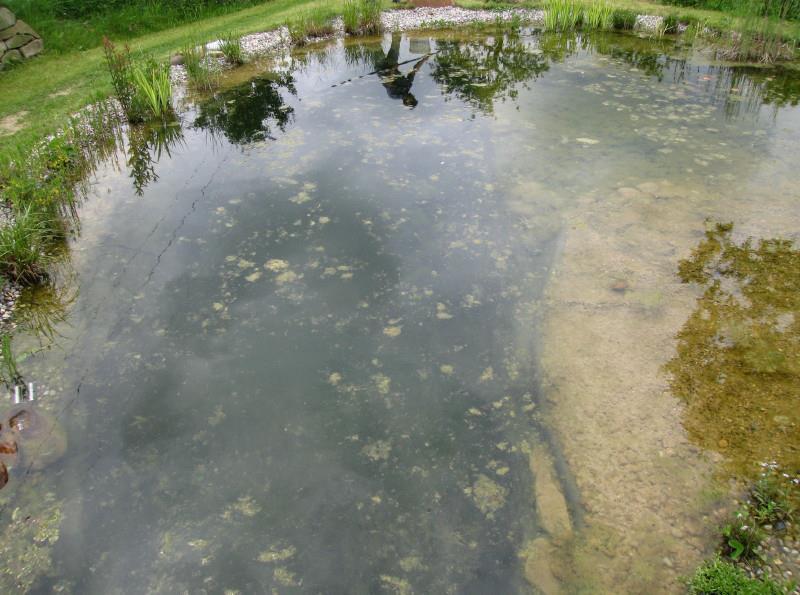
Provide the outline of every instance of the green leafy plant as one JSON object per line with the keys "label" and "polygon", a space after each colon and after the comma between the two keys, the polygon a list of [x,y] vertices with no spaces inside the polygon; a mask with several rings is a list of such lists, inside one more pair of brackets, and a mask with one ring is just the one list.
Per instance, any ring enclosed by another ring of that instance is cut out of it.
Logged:
{"label": "green leafy plant", "polygon": [[240,37],[233,34],[233,33],[229,33],[221,39],[220,49],[228,63],[235,65],[239,65],[244,64],[245,60]]}
{"label": "green leafy plant", "polygon": [[759,558],[758,548],[763,540],[765,535],[757,523],[756,519],[751,517],[747,508],[743,508],[736,513],[731,521],[723,527],[722,532],[723,539],[722,550],[724,554],[734,561],[745,559],[755,559]]}
{"label": "green leafy plant", "polygon": [[144,65],[135,65],[133,72],[133,79],[136,91],[134,102],[140,112],[145,113],[153,118],[164,120],[172,111],[171,99],[172,93],[169,71],[169,67],[165,64],[159,64],[151,61]]}
{"label": "green leafy plant", "polygon": [[603,30],[607,30],[613,28],[614,24],[613,11],[611,4],[602,0],[596,0],[584,8],[582,19],[582,25],[584,29]]}
{"label": "green leafy plant", "polygon": [[112,42],[105,36],[103,40],[104,53],[106,62],[110,75],[115,94],[122,107],[126,113],[130,112],[135,92],[135,88],[133,80],[133,62],[130,52],[130,48],[126,45],[122,50],[118,50]]}
{"label": "green leafy plant", "polygon": [[753,486],[750,494],[752,514],[760,525],[773,524],[780,522],[793,521],[795,516],[795,506],[792,500],[792,489],[788,481],[784,481],[776,472],[768,472],[758,479]]}
{"label": "green leafy plant", "polygon": [[688,590],[691,595],[783,595],[786,591],[779,585],[770,579],[751,579],[740,569],[733,564],[717,557],[702,565],[695,573],[688,582]]}

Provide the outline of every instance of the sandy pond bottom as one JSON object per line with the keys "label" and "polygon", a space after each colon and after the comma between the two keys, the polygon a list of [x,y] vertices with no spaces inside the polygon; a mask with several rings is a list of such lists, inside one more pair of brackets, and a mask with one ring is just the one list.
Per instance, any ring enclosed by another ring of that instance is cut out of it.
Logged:
{"label": "sandy pond bottom", "polygon": [[52,349],[25,360],[23,373],[45,391],[39,406],[56,414],[70,437],[66,456],[40,473],[16,470],[0,499],[12,521],[4,526],[2,588],[51,592],[370,593],[679,592],[680,581],[714,548],[710,534],[717,484],[711,479],[726,453],[703,449],[684,431],[682,402],[672,393],[665,367],[676,355],[676,336],[696,308],[701,289],[681,281],[676,272],[715,221],[733,222],[732,238],[795,238],[800,220],[796,159],[800,137],[800,110],[790,106],[793,81],[778,73],[734,71],[630,37],[451,36],[437,33],[310,48],[276,71],[242,71],[213,96],[185,102],[180,129],[132,131],[119,157],[99,169],[56,294],[66,300]]}

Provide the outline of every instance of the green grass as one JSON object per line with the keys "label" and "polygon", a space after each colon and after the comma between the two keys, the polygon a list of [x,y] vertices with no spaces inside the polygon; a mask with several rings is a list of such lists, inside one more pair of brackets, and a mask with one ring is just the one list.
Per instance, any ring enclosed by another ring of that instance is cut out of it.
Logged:
{"label": "green grass", "polygon": [[699,568],[688,582],[688,590],[691,595],[783,595],[788,592],[772,580],[766,579],[759,580],[751,579],[740,569],[734,565],[719,558],[715,558]]}
{"label": "green grass", "polygon": [[36,29],[45,38],[48,51],[60,53],[90,49],[100,45],[105,35],[118,40],[128,40],[150,33],[157,32],[202,19],[225,15],[264,2],[260,0],[126,0],[119,1],[97,0],[3,0],[17,15]]}
{"label": "green grass", "polygon": [[380,33],[382,26],[380,15],[381,11],[381,4],[375,0],[345,0],[343,11],[343,18],[345,30],[348,34],[355,35],[374,35]]}

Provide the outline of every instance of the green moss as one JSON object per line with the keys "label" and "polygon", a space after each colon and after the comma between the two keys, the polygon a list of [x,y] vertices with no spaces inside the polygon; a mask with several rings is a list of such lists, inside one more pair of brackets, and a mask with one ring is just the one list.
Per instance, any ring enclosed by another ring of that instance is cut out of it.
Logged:
{"label": "green moss", "polygon": [[754,461],[774,461],[786,468],[798,468],[800,464],[800,318],[800,253],[789,240],[773,239],[735,243],[731,238],[733,225],[717,225],[696,248],[690,258],[680,263],[679,274],[684,282],[701,284],[705,289],[695,310],[679,333],[677,355],[666,367],[672,376],[671,389],[687,403],[685,425],[692,439],[703,446],[724,453],[737,470],[751,476],[755,472]]}

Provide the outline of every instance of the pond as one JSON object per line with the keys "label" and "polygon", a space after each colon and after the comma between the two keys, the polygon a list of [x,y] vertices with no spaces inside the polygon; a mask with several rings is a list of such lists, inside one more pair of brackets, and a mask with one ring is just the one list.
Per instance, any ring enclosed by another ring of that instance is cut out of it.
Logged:
{"label": "pond", "polygon": [[[668,366],[685,371],[675,337],[690,320],[703,290],[679,278],[679,266],[721,221],[733,243],[748,237],[797,239],[800,219],[796,157],[800,148],[799,79],[788,71],[726,68],[673,43],[612,34],[580,37],[523,32],[421,33],[311,46],[276,64],[251,64],[229,74],[215,94],[183,97],[180,126],[131,130],[117,154],[99,165],[79,214],[81,225],[54,288],[30,297],[50,333],[21,339],[22,352],[47,344],[19,364],[25,378],[38,386],[38,406],[52,414],[69,439],[64,456],[40,471],[32,463],[15,469],[1,495],[4,517],[2,590],[86,593],[388,593],[671,592],[714,546],[709,520],[727,442],[702,443],[703,423],[682,425],[681,390],[670,390]],[[797,409],[780,412],[795,428]]]}

